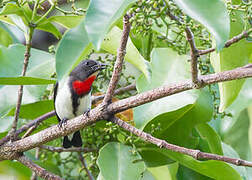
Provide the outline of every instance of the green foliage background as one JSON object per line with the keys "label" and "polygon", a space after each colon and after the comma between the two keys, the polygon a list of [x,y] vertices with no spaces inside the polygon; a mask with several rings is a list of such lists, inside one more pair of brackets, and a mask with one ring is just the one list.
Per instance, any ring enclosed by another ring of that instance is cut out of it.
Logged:
{"label": "green foliage background", "polygon": [[[250,1],[194,0],[91,0],[73,1],[59,7],[55,3],[50,10],[50,17],[41,15],[31,8],[36,2],[39,10],[42,5],[40,0],[6,0],[1,2],[0,25],[0,138],[4,137],[10,129],[14,114],[17,95],[18,85],[25,85],[19,123],[19,127],[27,122],[53,110],[52,94],[54,82],[63,78],[82,60],[86,58],[92,58],[112,65],[101,74],[94,86],[93,92],[104,92],[111,76],[113,64],[122,33],[122,17],[127,12],[133,15],[131,19],[132,28],[127,46],[126,61],[119,87],[124,86],[136,81],[137,91],[116,96],[119,99],[172,83],[177,83],[191,77],[190,68],[190,48],[185,36],[184,29],[187,25],[192,29],[197,48],[202,49],[217,47],[217,52],[199,57],[199,68],[202,75],[236,68],[252,62],[252,50],[251,37],[242,40],[228,48],[223,48],[226,41],[247,29],[251,29],[252,5]],[[185,147],[226,156],[251,160],[251,155],[252,79],[245,79],[211,85],[199,90],[191,90],[160,99],[133,109],[133,119],[123,115],[124,120],[129,121],[138,128],[168,142]],[[196,160],[189,156],[158,148],[141,140],[111,123],[101,121],[82,130],[82,135],[85,147],[93,148],[97,151],[84,154],[89,169],[98,180],[126,179],[157,180],[172,179],[176,180],[191,179],[252,179],[252,172],[250,168],[238,167],[223,162],[210,160]],[[87,179],[87,175],[82,166],[76,152],[54,153],[40,149],[39,159],[35,159],[35,149],[24,153],[31,159],[48,170],[66,179]],[[48,32],[55,36],[59,41],[48,52],[32,48],[26,77],[20,77],[25,50],[13,28],[18,28],[27,39],[31,23],[36,24],[36,29]],[[31,175],[31,171],[16,161],[1,161],[0,166],[0,178],[12,177],[20,179],[28,179]],[[58,123],[54,116],[40,124],[34,133]],[[180,17],[180,24],[168,17],[168,12]],[[53,146],[61,146],[61,138],[47,144]],[[59,30],[63,27],[68,29],[63,33]],[[75,7],[70,9],[69,4]]]}

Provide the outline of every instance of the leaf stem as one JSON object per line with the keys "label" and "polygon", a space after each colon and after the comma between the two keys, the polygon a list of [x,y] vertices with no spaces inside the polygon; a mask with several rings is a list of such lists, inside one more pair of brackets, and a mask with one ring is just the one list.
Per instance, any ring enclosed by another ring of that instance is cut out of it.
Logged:
{"label": "leaf stem", "polygon": [[55,9],[56,4],[52,4],[48,11],[39,19],[34,23],[37,25],[43,20],[47,17],[50,12]]}

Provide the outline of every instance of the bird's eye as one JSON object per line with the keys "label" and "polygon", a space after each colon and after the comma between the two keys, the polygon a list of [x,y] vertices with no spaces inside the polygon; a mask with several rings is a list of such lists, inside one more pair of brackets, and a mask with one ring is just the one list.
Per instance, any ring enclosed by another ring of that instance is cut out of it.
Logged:
{"label": "bird's eye", "polygon": [[90,64],[87,60],[85,63],[85,65],[89,65]]}

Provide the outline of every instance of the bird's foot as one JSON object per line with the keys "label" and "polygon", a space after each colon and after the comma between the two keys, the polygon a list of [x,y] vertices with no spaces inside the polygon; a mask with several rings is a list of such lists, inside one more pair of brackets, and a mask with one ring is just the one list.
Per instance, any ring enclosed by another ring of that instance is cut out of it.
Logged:
{"label": "bird's foot", "polygon": [[84,112],[83,115],[88,117],[89,119],[89,115],[91,108],[88,108],[87,111]]}
{"label": "bird's foot", "polygon": [[64,126],[66,123],[68,119],[65,118],[63,119],[59,122],[59,126],[61,129],[63,125]]}

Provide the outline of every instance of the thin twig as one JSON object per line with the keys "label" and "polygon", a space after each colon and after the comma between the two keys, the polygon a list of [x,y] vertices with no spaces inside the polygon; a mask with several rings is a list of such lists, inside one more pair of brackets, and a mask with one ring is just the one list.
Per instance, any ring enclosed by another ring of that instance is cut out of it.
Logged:
{"label": "thin twig", "polygon": [[[52,126],[37,133],[20,140],[10,143],[3,144],[0,148],[0,160],[7,159],[11,159],[16,158],[16,153],[26,151],[33,148],[55,139],[72,133],[85,127],[98,121],[99,120],[104,119],[104,117],[108,117],[109,113],[113,114],[131,108],[168,96],[194,88],[194,85],[191,80],[186,80],[179,83],[167,85],[148,91],[139,94],[128,98],[111,103],[107,108],[105,112],[101,106],[98,106],[89,112],[89,117],[85,116],[79,116],[73,119],[68,120],[65,125],[63,129],[56,125]],[[243,78],[252,77],[252,64],[231,70],[213,74],[199,76],[199,78],[202,82],[200,87],[203,87],[210,84],[227,81]]]}
{"label": "thin twig", "polygon": [[[55,115],[55,111],[50,111],[52,112],[49,112],[35,119],[36,120],[31,121],[28,123],[24,125],[19,129],[16,131],[15,136],[16,137],[20,134],[33,126],[36,126],[46,119],[47,119],[54,116]],[[10,139],[10,135],[7,135],[7,136],[1,139],[0,142],[0,146],[9,141]]]}
{"label": "thin twig", "polygon": [[188,27],[185,28],[185,29],[187,40],[188,41],[190,46],[191,62],[191,68],[192,80],[195,85],[196,88],[199,87],[200,82],[198,78],[198,70],[197,66],[199,54],[198,56],[198,49],[196,47],[194,39],[194,36],[190,28]]}
{"label": "thin twig", "polygon": [[114,68],[110,82],[105,96],[103,100],[103,104],[106,105],[110,103],[115,90],[117,84],[119,80],[122,69],[122,68],[124,57],[126,53],[126,47],[128,39],[131,26],[129,20],[129,16],[127,15],[125,15],[123,21],[124,19],[123,31],[122,38],[121,36],[120,46],[118,50],[117,55],[116,61],[114,67]]}
{"label": "thin twig", "polygon": [[[252,31],[252,28],[251,28],[247,30],[242,32],[242,33],[236,36],[235,36],[226,42],[224,47],[226,48],[230,46],[235,43],[236,43],[245,38],[249,37],[249,35]],[[169,6],[168,8],[167,6],[168,10],[166,13],[170,18],[172,20],[176,21],[178,25],[181,25],[183,23],[183,19],[180,18],[180,17],[173,15],[170,11]],[[209,48],[211,49],[202,50],[198,50],[197,54],[198,56],[210,53],[215,51],[217,49],[215,48]]]}
{"label": "thin twig", "polygon": [[[10,136],[13,141],[15,138],[15,133],[17,128],[17,124],[19,117],[20,109],[22,100],[23,92],[23,85],[20,85],[19,88],[18,93],[18,97],[16,107],[14,118],[13,125],[12,123],[12,128],[9,133]],[[26,39],[26,50],[24,56],[23,70],[22,71],[21,76],[25,76],[27,69],[30,56],[31,45],[32,37],[34,31],[34,27],[30,26],[32,27],[29,27],[29,33],[27,38]]]}
{"label": "thin twig", "polygon": [[[111,104],[107,107],[107,111],[111,113],[115,113],[139,106],[144,104],[161,98],[164,97],[188,90],[193,89],[194,85],[191,80],[187,80],[182,82],[167,85],[144,92],[128,98],[117,101]],[[199,80],[201,81],[199,89],[207,85],[216,83],[221,82],[228,81],[245,78],[250,77],[252,77],[252,69],[251,64],[248,64],[248,65],[231,70],[212,74],[199,76]]]}
{"label": "thin twig", "polygon": [[83,153],[79,153],[79,158],[84,168],[89,179],[90,180],[94,180],[94,178],[90,171],[89,170],[86,162],[82,154]]}
{"label": "thin twig", "polygon": [[29,168],[36,173],[36,175],[47,180],[61,180],[63,179],[58,176],[48,171],[34,163],[26,157],[24,156],[19,156],[21,157],[17,158],[18,161]]}
{"label": "thin twig", "polygon": [[[135,83],[124,87],[119,88],[115,90],[114,95],[117,95],[128,91],[135,90],[136,88],[136,87]],[[105,94],[97,96],[95,96],[93,98],[92,103],[94,104],[99,101],[102,100],[105,96]]]}
{"label": "thin twig", "polygon": [[[20,129],[16,130],[15,137],[16,137],[25,131],[28,130],[26,134],[26,135],[23,136],[23,138],[28,136],[34,129],[36,129],[39,124],[45,120],[51,117],[55,116],[55,112],[54,110],[52,111],[47,113],[37,118],[22,126]],[[135,84],[131,84],[131,85],[124,87],[116,89],[114,95],[120,94],[127,91],[134,90],[136,89],[136,85]],[[10,135],[8,135],[0,139],[0,146],[9,141],[10,139]],[[102,95],[98,96],[94,96],[92,102],[92,103],[96,103],[98,101],[103,99],[105,95]]]}
{"label": "thin twig", "polygon": [[99,150],[95,149],[88,148],[78,147],[65,148],[61,147],[56,147],[44,145],[40,145],[42,146],[38,146],[42,149],[48,150],[52,152],[60,152],[58,153],[63,152],[81,152],[85,153],[92,152],[96,152]]}
{"label": "thin twig", "polygon": [[141,138],[145,141],[156,145],[161,148],[165,148],[174,152],[177,152],[188,155],[196,159],[202,159],[215,160],[222,161],[233,164],[239,166],[247,166],[252,167],[252,162],[251,162],[244,160],[233,158],[231,158],[219,155],[209,153],[205,153],[198,150],[191,149],[183,147],[182,147],[172,144],[169,143],[164,140],[159,139],[154,137],[149,134],[142,131],[127,123],[126,122],[115,117],[114,117],[110,120],[115,123],[124,129],[132,133]]}
{"label": "thin twig", "polygon": [[[247,38],[252,31],[252,28],[248,29],[250,30],[244,31],[240,34],[236,36],[235,36],[231,39],[226,42],[224,47],[226,48],[232,45],[232,44],[236,43],[245,38]],[[215,51],[217,49],[215,48],[209,48],[211,49],[202,50],[198,50],[198,55],[202,55],[210,53]]]}
{"label": "thin twig", "polygon": [[[39,159],[39,152],[40,150],[37,146],[35,154],[36,161],[37,160]],[[35,172],[33,170],[32,175],[30,179],[31,180],[37,180],[37,176]]]}

